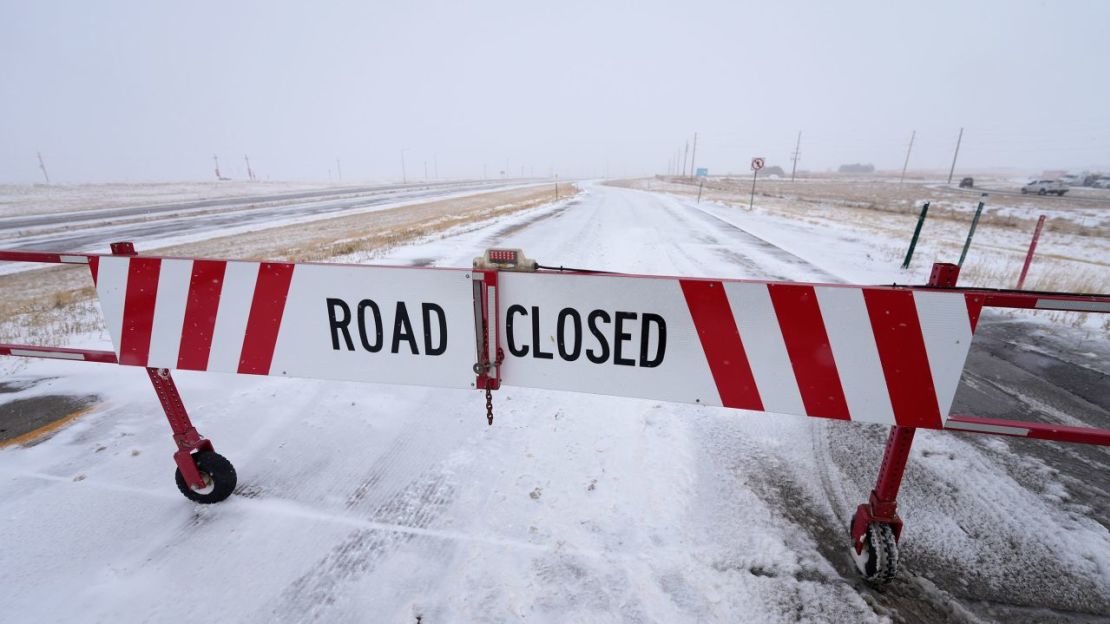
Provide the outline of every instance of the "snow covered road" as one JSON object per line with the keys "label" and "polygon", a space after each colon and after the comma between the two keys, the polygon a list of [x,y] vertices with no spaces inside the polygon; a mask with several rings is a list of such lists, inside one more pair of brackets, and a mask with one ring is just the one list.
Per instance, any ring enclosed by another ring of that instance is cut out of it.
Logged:
{"label": "snow covered road", "polygon": [[[478,392],[183,373],[175,374],[195,424],[238,469],[238,494],[216,506],[196,506],[173,488],[170,433],[142,369],[45,361],[1,364],[5,378],[47,379],[13,396],[53,393],[101,395],[100,407],[38,446],[0,450],[0,608],[15,621],[185,621],[202,610],[225,621],[480,622],[707,622],[1036,621],[1094,620],[1110,611],[1110,535],[1105,522],[1107,449],[1084,449],[1081,460],[1051,466],[1049,444],[920,431],[899,503],[907,526],[901,549],[906,568],[893,586],[877,591],[857,580],[847,553],[847,518],[871,487],[885,440],[885,428],[608,397],[508,388],[495,393],[496,422],[488,428]],[[659,194],[596,185],[574,198],[450,232],[392,251],[389,263],[464,267],[487,246],[520,247],[543,264],[638,273],[839,282],[838,251],[815,263],[813,249],[783,249],[743,230],[744,212]],[[1096,398],[1069,405],[1076,417],[1105,428],[1108,407]],[[962,387],[956,403],[977,404],[1011,391],[977,384],[980,399]],[[1091,492],[1073,487],[1086,471]]]}

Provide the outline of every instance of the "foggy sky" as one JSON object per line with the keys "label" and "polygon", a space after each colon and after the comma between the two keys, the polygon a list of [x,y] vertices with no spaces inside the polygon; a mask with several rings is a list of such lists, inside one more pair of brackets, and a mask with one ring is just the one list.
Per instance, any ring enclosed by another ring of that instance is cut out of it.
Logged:
{"label": "foggy sky", "polygon": [[403,148],[409,179],[423,179],[424,163],[444,177],[496,177],[507,166],[511,174],[579,176],[658,174],[695,131],[699,133],[697,161],[712,172],[746,171],[749,157],[759,154],[788,169],[797,131],[803,131],[799,169],[823,170],[857,160],[899,170],[912,129],[917,131],[910,169],[947,169],[959,127],[966,127],[958,168],[1110,168],[1110,3],[1100,2],[818,2],[417,2],[73,2],[0,0],[0,184],[41,182],[35,153],[42,152],[54,182],[212,180],[212,155],[219,154],[225,175],[245,178],[244,153],[263,180],[327,180],[341,158],[344,180],[400,178]]}

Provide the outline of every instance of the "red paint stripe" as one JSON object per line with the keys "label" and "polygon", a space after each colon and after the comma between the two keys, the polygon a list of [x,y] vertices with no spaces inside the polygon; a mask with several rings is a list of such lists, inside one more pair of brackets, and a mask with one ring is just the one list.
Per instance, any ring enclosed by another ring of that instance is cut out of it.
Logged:
{"label": "red paint stripe", "polygon": [[99,256],[89,256],[89,267],[92,275],[92,279],[95,287],[97,285],[99,264]]}
{"label": "red paint stripe", "polygon": [[978,321],[980,317],[984,302],[981,296],[965,295],[966,306],[967,306],[969,316],[970,326],[973,335],[976,330]]}
{"label": "red paint stripe", "polygon": [[226,266],[226,261],[196,260],[193,265],[179,351],[178,368],[189,370],[205,370],[207,366]]}
{"label": "red paint stripe", "polygon": [[807,415],[812,416],[845,420],[850,420],[850,415],[824,323],[813,287],[806,285],[784,284],[768,284],[768,288]]}
{"label": "red paint stripe", "polygon": [[243,374],[254,374],[265,375],[269,373],[294,267],[292,263],[261,263],[247,323],[238,371]]}
{"label": "red paint stripe", "polygon": [[930,368],[912,291],[864,289],[863,292],[896,421],[900,426],[940,428],[942,424]]}
{"label": "red paint stripe", "polygon": [[136,257],[129,260],[122,326],[120,364],[143,366],[147,365],[161,260],[157,258],[142,258]]}
{"label": "red paint stripe", "polygon": [[763,411],[763,405],[722,283],[711,281],[680,280],[680,284],[720,396],[723,405],[727,407]]}

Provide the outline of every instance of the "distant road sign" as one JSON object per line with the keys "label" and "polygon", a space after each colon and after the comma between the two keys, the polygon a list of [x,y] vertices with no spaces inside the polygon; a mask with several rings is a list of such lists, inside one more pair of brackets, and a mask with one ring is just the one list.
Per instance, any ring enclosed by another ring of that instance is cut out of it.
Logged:
{"label": "distant road sign", "polygon": [[696,171],[696,177],[708,177],[708,169],[706,168],[697,168]]}
{"label": "distant road sign", "polygon": [[753,157],[751,163],[751,167],[753,171],[758,171],[764,168],[764,157]]}

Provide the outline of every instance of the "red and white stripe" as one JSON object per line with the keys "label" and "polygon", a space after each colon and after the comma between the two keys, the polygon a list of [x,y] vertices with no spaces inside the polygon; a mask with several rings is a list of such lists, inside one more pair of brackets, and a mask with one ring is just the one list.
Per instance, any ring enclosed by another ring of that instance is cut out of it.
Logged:
{"label": "red and white stripe", "polygon": [[969,349],[979,305],[959,293],[920,289],[870,288],[771,283],[681,280],[681,287],[723,406],[736,408],[915,427],[941,428],[950,409]]}
{"label": "red and white stripe", "polygon": [[[506,384],[699,403],[751,410],[927,428],[943,428],[967,355],[983,298],[942,290],[616,276],[578,276],[510,273],[499,290],[502,308],[512,303],[547,311],[542,322],[550,324],[561,307],[660,313],[668,321],[669,344],[665,363],[654,369],[531,358],[512,358],[504,364]],[[92,263],[103,312],[121,364],[263,375],[267,374],[465,387],[473,383],[473,307],[470,272],[349,266],[105,256]],[[452,348],[445,357],[426,357],[416,353],[369,353],[333,348],[324,300],[337,295],[353,303],[364,297],[376,298],[391,315],[393,301],[407,301],[416,315],[420,301],[439,301],[447,312]],[[638,335],[628,335],[626,353],[636,353]],[[548,324],[537,330],[545,337],[556,333]]]}
{"label": "red and white stripe", "polygon": [[117,348],[120,364],[167,368],[268,375],[294,267],[293,264],[105,256],[99,259],[97,270],[97,290],[109,332]]}

